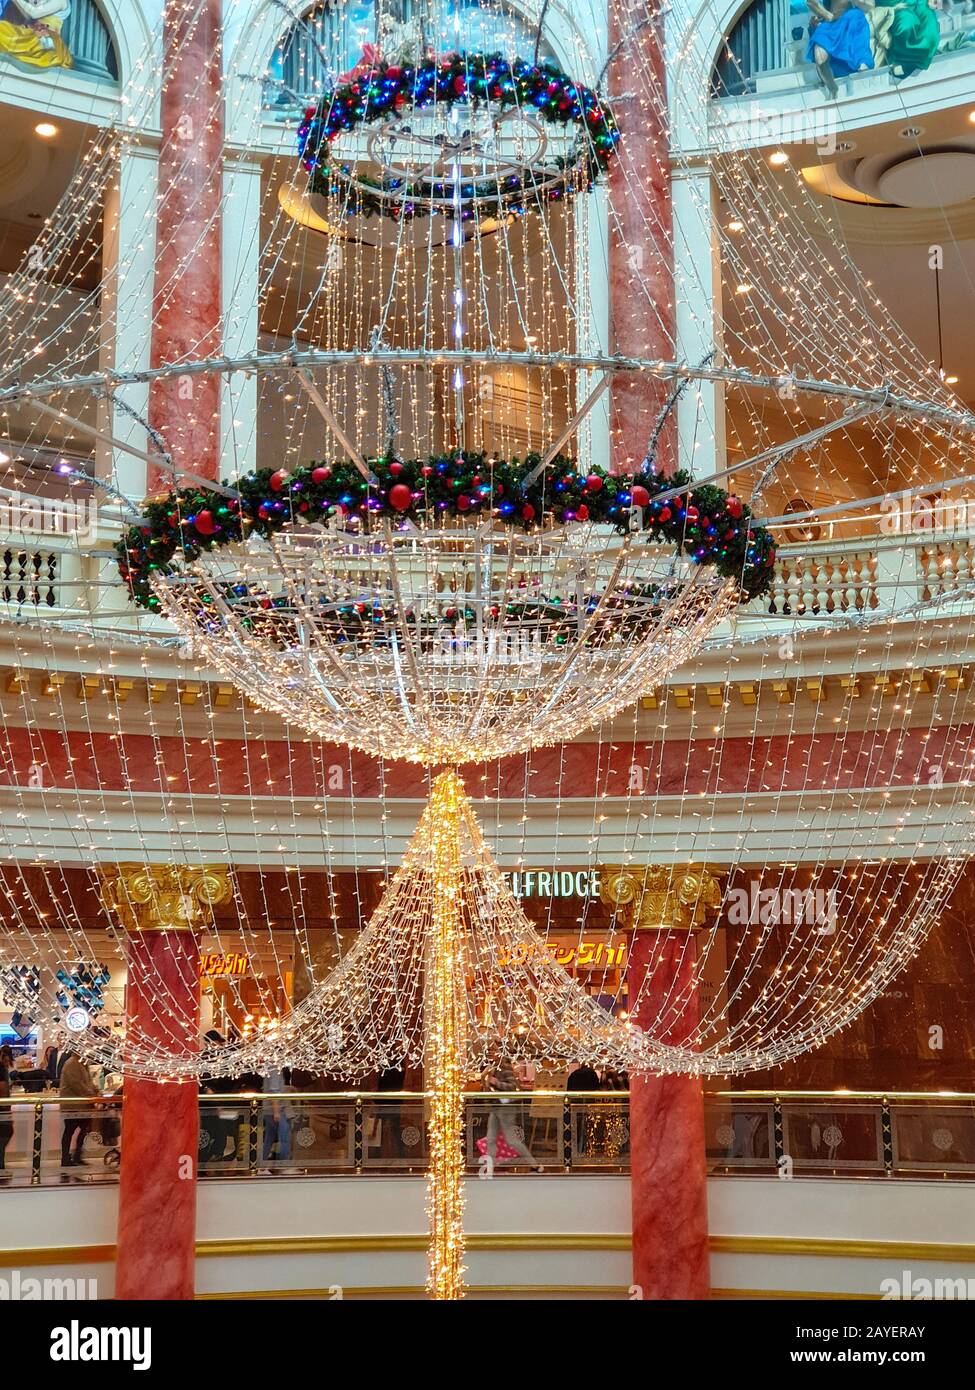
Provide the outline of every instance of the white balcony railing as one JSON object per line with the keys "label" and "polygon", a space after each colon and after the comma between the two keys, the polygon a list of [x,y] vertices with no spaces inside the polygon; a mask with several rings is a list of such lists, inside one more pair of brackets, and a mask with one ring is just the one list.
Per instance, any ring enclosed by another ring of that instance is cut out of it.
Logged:
{"label": "white balcony railing", "polygon": [[975,533],[924,533],[813,543],[781,549],[776,558],[774,582],[770,593],[749,606],[748,615],[790,616],[883,612],[930,604],[933,610],[949,601],[963,602],[975,599]]}

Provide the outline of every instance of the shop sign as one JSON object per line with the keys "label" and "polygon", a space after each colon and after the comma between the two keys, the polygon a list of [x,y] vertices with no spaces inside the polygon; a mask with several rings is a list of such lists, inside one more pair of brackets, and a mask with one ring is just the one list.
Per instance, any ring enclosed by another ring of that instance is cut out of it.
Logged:
{"label": "shop sign", "polygon": [[507,872],[504,876],[508,885],[515,897],[522,899],[529,898],[569,898],[578,897],[599,899],[600,875],[597,869],[576,871],[554,869],[548,870],[528,869]]}
{"label": "shop sign", "polygon": [[247,972],[250,963],[249,955],[237,952],[228,953],[204,953],[200,959],[200,974],[202,978],[214,978],[241,977]]}

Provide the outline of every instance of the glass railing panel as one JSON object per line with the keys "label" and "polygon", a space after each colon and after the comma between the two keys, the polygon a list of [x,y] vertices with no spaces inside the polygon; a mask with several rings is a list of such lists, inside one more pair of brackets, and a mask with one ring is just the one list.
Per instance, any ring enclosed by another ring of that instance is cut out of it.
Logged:
{"label": "glass railing panel", "polygon": [[249,1101],[212,1100],[203,1095],[200,1099],[200,1117],[198,1155],[198,1171],[200,1176],[231,1176],[248,1171],[251,1145],[251,1109]]}
{"label": "glass railing panel", "polygon": [[893,1162],[895,1171],[936,1171],[946,1173],[975,1175],[975,1106],[891,1104]]}
{"label": "glass railing panel", "polygon": [[705,1133],[706,1155],[709,1172],[749,1170],[775,1171],[772,1104],[724,1102],[706,1101],[705,1106]]}
{"label": "glass railing panel", "polygon": [[[359,1121],[355,1099],[351,1097],[347,1100],[321,1101],[296,1101],[293,1112],[292,1149],[291,1158],[284,1165],[299,1173],[352,1170],[356,1167],[357,1132]],[[262,1164],[263,1167],[273,1169],[274,1164]]]}
{"label": "glass railing panel", "polygon": [[[30,1185],[31,1180],[35,1122],[35,1106],[27,1100],[0,1108],[0,1123],[4,1124],[4,1133],[10,1135],[5,1150],[2,1180],[4,1185]],[[41,1152],[46,1176],[55,1182],[60,1180],[60,1124],[53,1114],[43,1115],[43,1134],[45,1142]]]}
{"label": "glass railing panel", "polygon": [[788,1104],[783,1106],[783,1149],[786,1160],[791,1160],[793,1170],[866,1171],[884,1171],[881,1106],[868,1104],[816,1105]]}
{"label": "glass railing panel", "polygon": [[4,1162],[0,1174],[0,1184],[7,1186],[57,1185],[115,1180],[119,1162],[120,1106],[110,1101],[89,1102],[84,1100],[44,1101],[14,1098],[13,1105],[0,1107],[0,1124],[4,1124],[10,1137],[4,1148]]}
{"label": "glass railing panel", "polygon": [[615,1170],[629,1166],[629,1116],[627,1098],[610,1093],[605,1096],[596,1096],[586,1099],[573,1099],[569,1102],[570,1152],[570,1165],[573,1170],[599,1168]]}
{"label": "glass railing panel", "polygon": [[630,1113],[626,1095],[615,1093],[603,1095],[574,1096],[567,1099],[567,1125],[569,1129],[569,1165],[572,1170],[580,1169],[603,1168],[617,1172],[630,1166]]}
{"label": "glass railing panel", "polygon": [[466,1102],[466,1159],[469,1168],[484,1171],[486,1158],[491,1157],[496,1170],[559,1169],[564,1168],[563,1145],[563,1103],[560,1096],[527,1094],[517,1096],[492,1098],[470,1095]]}
{"label": "glass railing panel", "polygon": [[366,1169],[414,1171],[424,1170],[428,1156],[425,1105],[423,1101],[405,1096],[392,1095],[388,1098],[365,1100],[363,1106],[362,1168]]}

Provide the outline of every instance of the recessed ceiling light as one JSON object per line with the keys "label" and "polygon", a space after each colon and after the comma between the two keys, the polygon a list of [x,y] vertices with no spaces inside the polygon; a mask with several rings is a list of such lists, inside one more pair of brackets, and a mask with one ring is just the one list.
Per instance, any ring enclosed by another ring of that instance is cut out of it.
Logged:
{"label": "recessed ceiling light", "polygon": [[783,166],[789,162],[789,156],[784,150],[778,150],[769,155],[769,162],[774,166]]}
{"label": "recessed ceiling light", "polygon": [[739,219],[733,219],[727,223],[727,230],[733,233],[738,233],[744,230],[744,223]]}
{"label": "recessed ceiling light", "polygon": [[11,456],[2,450],[0,450],[0,465],[5,465],[11,462]]}
{"label": "recessed ceiling light", "polygon": [[959,379],[957,375],[946,375],[944,378],[945,383],[950,385],[957,384]]}
{"label": "recessed ceiling light", "polygon": [[736,293],[741,294],[745,294],[750,293],[753,287],[748,283],[740,283],[736,289]]}
{"label": "recessed ceiling light", "polygon": [[924,133],[924,128],[919,126],[910,125],[903,128],[899,133],[900,138],[907,140],[914,140]]}
{"label": "recessed ceiling light", "polygon": [[58,134],[58,127],[53,123],[44,121],[37,124],[34,128],[35,134],[42,138],[47,139],[52,138]]}
{"label": "recessed ceiling light", "polygon": [[975,109],[969,112],[968,118],[969,122],[975,124]]}

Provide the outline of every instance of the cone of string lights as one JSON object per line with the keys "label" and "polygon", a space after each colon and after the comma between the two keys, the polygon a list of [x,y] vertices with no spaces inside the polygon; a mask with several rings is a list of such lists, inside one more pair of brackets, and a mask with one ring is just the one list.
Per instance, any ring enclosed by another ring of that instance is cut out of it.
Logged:
{"label": "cone of string lights", "polygon": [[462,781],[454,768],[439,773],[412,839],[375,913],[343,960],[281,1028],[272,1045],[283,1059],[310,1058],[333,1074],[357,1078],[388,1067],[422,1064],[428,1096],[428,1142],[429,1292],[434,1299],[457,1299],[463,1292],[463,1091],[468,1079],[508,1056],[561,1064],[580,1057],[596,1065],[653,1070],[663,1067],[665,1050],[599,1006],[556,961],[524,913],[486,846]]}

